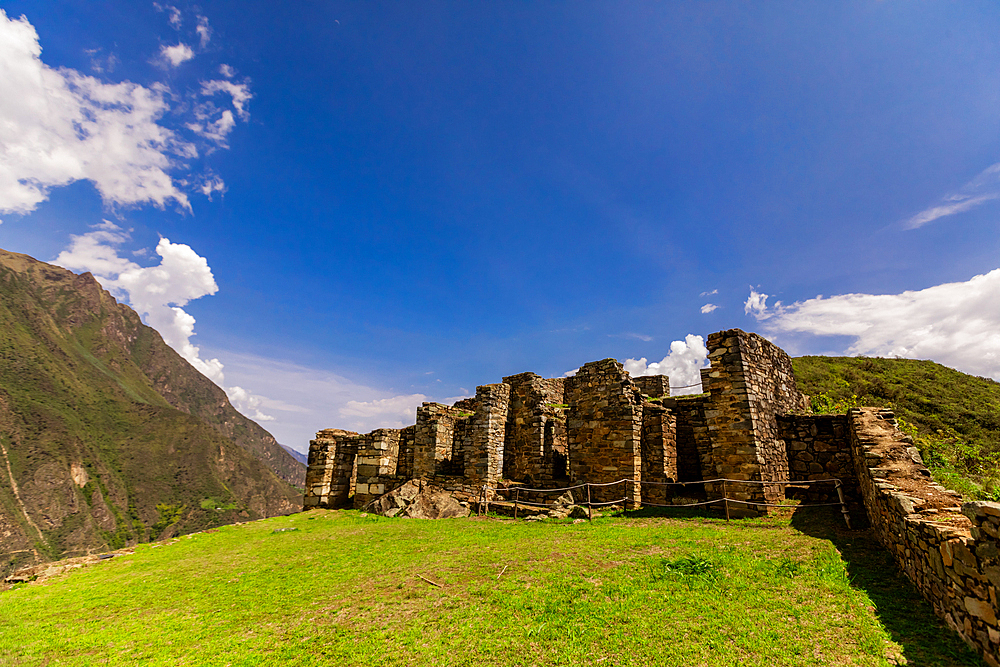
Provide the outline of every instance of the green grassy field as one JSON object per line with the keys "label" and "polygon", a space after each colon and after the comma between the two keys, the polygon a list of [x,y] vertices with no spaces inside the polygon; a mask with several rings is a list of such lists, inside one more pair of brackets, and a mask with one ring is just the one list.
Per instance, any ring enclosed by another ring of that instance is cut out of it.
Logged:
{"label": "green grassy field", "polygon": [[427,521],[382,518],[351,511],[317,511],[222,528],[165,543],[139,545],[134,554],[0,593],[0,662],[17,665],[165,664],[174,665],[624,665],[980,665],[979,661],[940,623],[865,532],[841,530],[836,514],[804,509],[785,517],[727,522],[711,518],[608,517],[590,523],[510,521],[491,518]]}

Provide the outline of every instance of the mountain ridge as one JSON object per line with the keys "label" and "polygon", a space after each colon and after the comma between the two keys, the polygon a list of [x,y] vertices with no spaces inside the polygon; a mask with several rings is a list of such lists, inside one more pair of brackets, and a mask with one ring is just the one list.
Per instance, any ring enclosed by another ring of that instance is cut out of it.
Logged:
{"label": "mountain ridge", "polygon": [[234,409],[222,389],[202,375],[172,349],[126,305],[118,303],[89,273],[76,274],[20,254],[0,250],[0,456],[0,571],[33,560],[49,560],[76,552],[117,547],[240,520],[292,512],[298,509],[304,467],[280,447],[269,433]]}

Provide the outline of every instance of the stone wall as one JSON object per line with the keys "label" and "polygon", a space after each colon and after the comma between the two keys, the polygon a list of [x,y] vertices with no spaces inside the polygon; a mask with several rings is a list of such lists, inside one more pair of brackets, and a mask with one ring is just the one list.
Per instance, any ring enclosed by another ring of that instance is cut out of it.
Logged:
{"label": "stone wall", "polygon": [[[573,482],[605,483],[623,479],[641,480],[641,466],[642,397],[619,361],[612,359],[584,364],[566,383],[566,397],[569,407],[567,420],[570,476]],[[640,493],[636,484],[592,488],[591,494],[594,502],[608,502],[626,497],[633,504],[640,502]]]}
{"label": "stone wall", "polygon": [[874,533],[895,558],[900,567],[934,608],[936,613],[967,642],[981,651],[988,665],[1000,665],[1000,631],[997,596],[1000,585],[1000,504],[984,502],[961,503],[961,496],[932,482],[909,438],[898,432],[892,412],[873,409],[851,410],[848,417],[853,460],[864,504]]}
{"label": "stone wall", "polygon": [[641,487],[641,502],[652,504],[665,504],[668,498],[674,495],[674,487],[661,485],[665,482],[677,482],[677,452],[676,437],[677,419],[667,407],[647,402],[642,405],[641,454],[641,479],[644,483]]}
{"label": "stone wall", "polygon": [[[727,483],[730,497],[749,502],[777,503],[784,498],[784,487],[780,482],[788,478],[788,466],[784,443],[778,438],[777,414],[807,409],[806,398],[797,390],[790,358],[781,349],[758,335],[733,329],[712,334],[708,338],[710,368],[701,370],[703,386],[710,395],[705,412],[713,448],[714,477],[735,480],[761,481],[766,484],[749,484]],[[743,505],[738,513],[756,513],[767,509]],[[705,489],[711,498],[721,492],[717,486],[709,485]]]}
{"label": "stone wall", "polygon": [[510,386],[506,384],[494,384],[477,387],[476,410],[473,425],[473,437],[471,450],[465,453],[465,477],[472,482],[493,486],[501,479],[506,436],[507,418],[509,410]]}
{"label": "stone wall", "polygon": [[357,448],[354,506],[361,507],[388,491],[392,490],[395,485],[389,480],[396,474],[401,431],[397,429],[378,429],[368,434],[356,438]]}
{"label": "stone wall", "polygon": [[[781,350],[756,335],[732,329],[709,336],[711,368],[701,371],[707,395],[693,398],[670,398],[667,376],[644,376],[633,380],[620,363],[612,359],[585,364],[574,377],[545,379],[531,372],[505,377],[502,383],[477,387],[477,396],[449,406],[426,402],[417,409],[416,425],[400,430],[379,430],[365,436],[318,434],[315,465],[310,463],[308,503],[343,503],[355,487],[357,504],[408,479],[436,480],[451,485],[495,485],[503,478],[531,487],[553,488],[581,482],[600,484],[621,480],[693,482],[725,477],[730,495],[748,501],[775,502],[783,496],[788,470],[786,447],[778,431],[776,414],[799,408],[804,402],[792,379],[790,360]],[[606,502],[628,495],[629,504],[665,500],[668,491],[631,484],[597,489],[595,501]],[[681,496],[719,497],[722,484],[683,488]],[[775,482],[771,486],[739,485],[740,481]],[[358,470],[347,470],[356,455]],[[744,513],[755,513],[760,509],[751,505]]]}
{"label": "stone wall", "polygon": [[653,375],[649,376],[641,376],[633,377],[632,381],[643,395],[652,398],[662,398],[670,396],[669,377],[665,375]]}
{"label": "stone wall", "polygon": [[567,443],[565,423],[565,378],[546,379],[529,372],[503,378],[504,384],[510,385],[510,397],[509,410],[505,477],[533,486],[549,484],[559,477],[566,478],[566,465]]}
{"label": "stone wall", "polygon": [[[784,441],[788,460],[790,481],[802,481],[835,478],[841,480],[846,502],[854,504],[860,503],[861,499],[857,485],[848,432],[848,421],[846,415],[779,415],[777,419],[779,437]],[[831,484],[815,484],[792,491],[786,489],[786,495],[808,502],[823,503],[840,501],[835,486]]]}
{"label": "stone wall", "polygon": [[351,493],[359,442],[362,438],[358,433],[337,429],[327,429],[317,433],[316,439],[310,442],[304,498],[304,507],[338,508],[347,504]]}
{"label": "stone wall", "polygon": [[456,422],[464,422],[474,415],[464,409],[437,403],[423,403],[417,410],[417,420],[414,439],[413,468],[413,477],[426,479],[438,475],[460,474],[464,468],[462,447],[463,439],[467,434],[467,424],[458,424],[459,445],[456,449]]}

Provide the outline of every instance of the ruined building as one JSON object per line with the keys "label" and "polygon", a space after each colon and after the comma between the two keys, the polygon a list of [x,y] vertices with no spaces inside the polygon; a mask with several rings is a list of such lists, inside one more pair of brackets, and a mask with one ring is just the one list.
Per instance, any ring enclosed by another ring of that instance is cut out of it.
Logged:
{"label": "ruined building", "polygon": [[[842,415],[807,415],[807,399],[797,389],[789,356],[762,337],[733,329],[708,336],[710,367],[702,370],[703,395],[671,398],[666,376],[631,378],[613,358],[586,364],[571,378],[544,379],[530,372],[509,376],[501,383],[478,387],[476,397],[448,406],[427,402],[417,409],[416,425],[401,429],[380,429],[364,435],[331,429],[319,432],[310,447],[304,507],[362,507],[415,478],[470,500],[513,486],[544,489],[627,480],[642,481],[588,488],[593,503],[625,500],[629,506],[679,504],[728,498],[740,514],[759,514],[791,493],[811,502],[833,502],[831,483],[810,484],[804,492],[798,482],[836,478],[855,512],[861,505],[873,533],[943,620],[982,654],[987,664],[1000,667],[1000,502],[963,502],[960,495],[934,483],[911,438],[901,433],[890,409],[859,408]],[[685,486],[663,482],[699,482]]]}
{"label": "ruined building", "polygon": [[[529,372],[503,378],[502,383],[478,386],[476,396],[449,406],[428,402],[417,408],[415,425],[401,429],[379,429],[364,435],[333,429],[321,431],[311,443],[304,502],[306,508],[353,506],[358,508],[411,479],[423,479],[460,494],[476,498],[484,485],[491,489],[508,480],[534,488],[558,488],[581,482],[602,483],[626,479],[647,482],[690,482],[726,478],[728,497],[749,502],[774,503],[785,498],[785,483],[789,478],[830,477],[830,468],[790,470],[786,446],[779,433],[779,416],[807,410],[807,399],[797,390],[789,356],[761,336],[733,329],[708,336],[710,368],[701,370],[704,395],[670,398],[667,376],[631,377],[614,358],[584,364],[573,377],[546,379]],[[631,505],[670,502],[680,487],[646,484],[592,488],[594,502],[617,500],[626,492]],[[685,496],[717,497],[722,491],[718,484],[698,484],[682,490]],[[744,514],[761,510],[755,505],[739,505]],[[762,484],[743,484],[739,481],[766,482]]]}

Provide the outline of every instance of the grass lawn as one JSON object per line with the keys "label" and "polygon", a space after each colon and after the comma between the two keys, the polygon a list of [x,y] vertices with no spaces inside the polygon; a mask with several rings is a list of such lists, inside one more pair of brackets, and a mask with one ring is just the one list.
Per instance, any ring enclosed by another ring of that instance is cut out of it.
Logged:
{"label": "grass lawn", "polygon": [[0,663],[19,665],[161,664],[178,665],[361,665],[605,665],[980,665],[978,659],[942,625],[865,532],[840,530],[836,514],[809,508],[781,518],[734,521],[706,518],[608,517],[591,523],[529,522],[482,518],[429,521],[383,518],[351,511],[316,511],[223,528],[157,545],[141,544],[134,554],[0,594]]}

